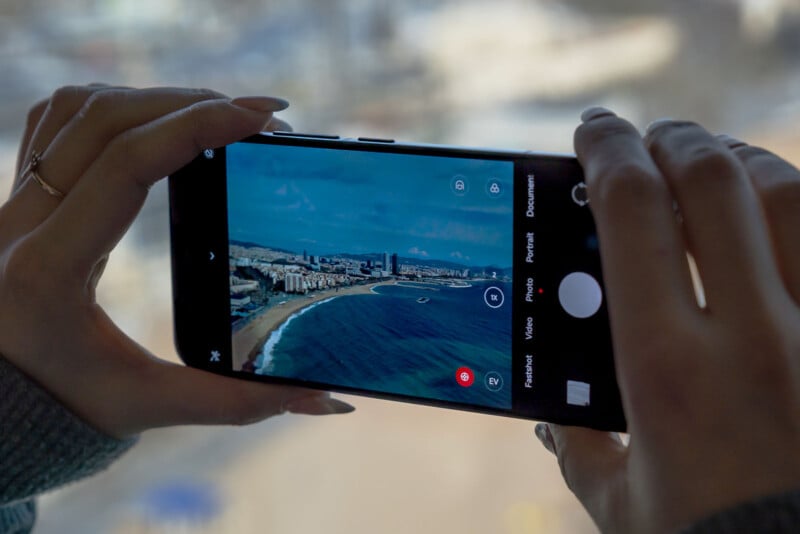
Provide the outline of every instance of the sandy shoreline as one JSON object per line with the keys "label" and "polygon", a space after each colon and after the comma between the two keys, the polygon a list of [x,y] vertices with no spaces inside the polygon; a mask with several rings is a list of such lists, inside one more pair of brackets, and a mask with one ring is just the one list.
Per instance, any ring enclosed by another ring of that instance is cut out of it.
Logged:
{"label": "sandy shoreline", "polygon": [[360,294],[370,294],[372,289],[378,286],[394,284],[393,282],[379,282],[346,287],[340,287],[337,292],[335,288],[315,292],[310,294],[310,298],[299,298],[288,301],[282,305],[274,305],[253,319],[241,329],[233,333],[232,340],[232,362],[234,370],[240,370],[247,361],[254,362],[260,349],[272,333],[278,328],[293,314],[313,304],[332,297]]}

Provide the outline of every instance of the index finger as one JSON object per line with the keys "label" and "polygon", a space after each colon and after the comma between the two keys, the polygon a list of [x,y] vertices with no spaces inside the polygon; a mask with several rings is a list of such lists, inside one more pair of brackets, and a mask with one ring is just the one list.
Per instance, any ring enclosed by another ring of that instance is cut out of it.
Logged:
{"label": "index finger", "polygon": [[647,368],[659,354],[658,349],[642,354],[642,348],[659,339],[664,322],[686,317],[696,321],[700,313],[694,294],[688,267],[685,247],[673,207],[673,201],[667,185],[643,144],[640,134],[630,123],[602,108],[594,108],[584,113],[584,122],[575,132],[575,147],[578,158],[584,169],[590,201],[597,228],[618,371],[623,382],[631,371],[639,377],[638,369]]}
{"label": "index finger", "polygon": [[189,162],[205,148],[222,146],[259,132],[271,118],[276,99],[264,98],[249,98],[205,100],[118,135],[78,181],[50,218],[45,221],[31,237],[39,241],[33,244],[48,257],[49,264],[62,266],[65,275],[71,271],[82,277],[91,271],[96,261],[115,246],[137,214],[152,184]]}

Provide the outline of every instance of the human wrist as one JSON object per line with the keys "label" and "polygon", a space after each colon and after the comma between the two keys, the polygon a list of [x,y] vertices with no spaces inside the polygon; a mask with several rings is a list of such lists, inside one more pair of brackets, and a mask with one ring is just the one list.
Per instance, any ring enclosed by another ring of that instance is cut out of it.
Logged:
{"label": "human wrist", "polygon": [[115,439],[91,426],[60,403],[0,355],[0,383],[4,392],[0,408],[0,505],[25,499],[45,491],[87,476],[105,468],[134,444],[137,438]]}

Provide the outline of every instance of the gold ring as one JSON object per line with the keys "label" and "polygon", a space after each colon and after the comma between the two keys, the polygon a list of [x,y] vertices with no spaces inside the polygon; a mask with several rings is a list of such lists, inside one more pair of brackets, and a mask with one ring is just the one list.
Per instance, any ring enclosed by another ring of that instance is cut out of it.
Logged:
{"label": "gold ring", "polygon": [[41,177],[38,171],[38,168],[41,162],[41,155],[37,152],[33,150],[30,162],[23,173],[23,176],[30,176],[45,192],[58,199],[64,198],[65,194],[48,183]]}

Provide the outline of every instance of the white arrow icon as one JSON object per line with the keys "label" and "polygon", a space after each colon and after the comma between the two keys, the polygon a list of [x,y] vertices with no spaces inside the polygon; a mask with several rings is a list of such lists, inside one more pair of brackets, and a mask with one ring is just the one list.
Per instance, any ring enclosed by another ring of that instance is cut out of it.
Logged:
{"label": "white arrow icon", "polygon": [[212,250],[211,252],[210,250],[209,255],[209,260],[212,261],[215,259],[215,256]]}

